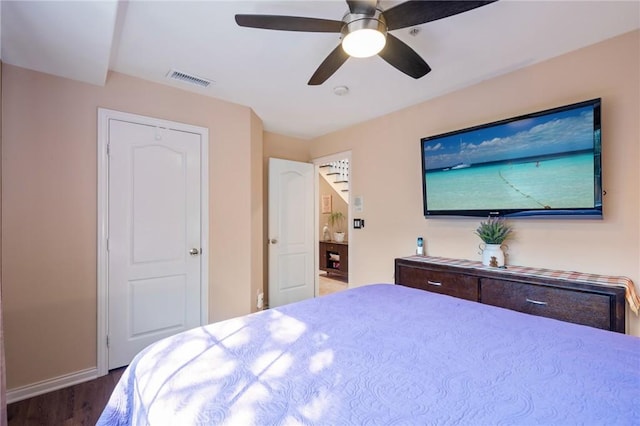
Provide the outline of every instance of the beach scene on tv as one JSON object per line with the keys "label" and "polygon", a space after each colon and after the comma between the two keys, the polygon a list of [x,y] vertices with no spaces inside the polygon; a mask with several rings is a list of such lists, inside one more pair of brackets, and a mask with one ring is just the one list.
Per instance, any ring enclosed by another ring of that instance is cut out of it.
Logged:
{"label": "beach scene on tv", "polygon": [[584,107],[526,118],[501,124],[462,131],[423,139],[426,202],[429,210],[447,210],[526,209],[539,210],[593,208],[599,197],[594,195],[601,188],[595,188],[595,174],[599,174],[600,130],[594,131],[594,114],[592,104]]}

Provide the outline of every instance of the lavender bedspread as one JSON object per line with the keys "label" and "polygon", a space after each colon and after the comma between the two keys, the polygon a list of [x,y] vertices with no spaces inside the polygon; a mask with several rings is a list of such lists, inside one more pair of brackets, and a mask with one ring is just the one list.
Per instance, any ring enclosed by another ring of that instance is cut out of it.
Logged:
{"label": "lavender bedspread", "polygon": [[123,375],[97,424],[108,425],[316,424],[321,425],[516,424],[570,425],[581,424],[637,424],[640,420],[640,338],[552,320],[395,285],[381,284],[366,286],[198,328],[158,342],[139,354]]}

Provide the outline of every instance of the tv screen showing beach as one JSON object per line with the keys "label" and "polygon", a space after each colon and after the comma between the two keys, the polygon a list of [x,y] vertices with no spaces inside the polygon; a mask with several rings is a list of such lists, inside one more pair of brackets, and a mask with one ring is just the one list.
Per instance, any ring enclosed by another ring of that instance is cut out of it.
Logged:
{"label": "tv screen showing beach", "polygon": [[425,215],[443,211],[516,211],[526,210],[551,212],[569,209],[592,209],[601,205],[600,170],[600,132],[599,113],[595,116],[599,102],[566,109],[558,109],[514,119],[422,139],[425,203]]}

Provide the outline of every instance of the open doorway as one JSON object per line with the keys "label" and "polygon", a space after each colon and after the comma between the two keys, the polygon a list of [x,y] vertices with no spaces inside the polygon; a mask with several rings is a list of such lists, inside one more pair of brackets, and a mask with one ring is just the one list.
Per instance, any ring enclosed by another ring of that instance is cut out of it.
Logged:
{"label": "open doorway", "polygon": [[349,242],[351,236],[349,232],[350,214],[350,181],[351,157],[350,153],[342,153],[314,160],[317,172],[317,197],[318,261],[316,289],[316,296],[322,296],[349,288]]}

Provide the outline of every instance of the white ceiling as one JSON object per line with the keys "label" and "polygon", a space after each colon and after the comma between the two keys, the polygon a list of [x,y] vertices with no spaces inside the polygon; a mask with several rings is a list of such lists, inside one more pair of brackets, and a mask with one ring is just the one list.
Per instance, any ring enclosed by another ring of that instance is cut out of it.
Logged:
{"label": "white ceiling", "polygon": [[[104,85],[111,70],[251,107],[263,121],[266,130],[300,138],[312,138],[385,114],[635,29],[640,28],[640,1],[530,1],[504,0],[455,16],[421,25],[416,36],[409,35],[409,29],[393,31],[394,35],[404,41],[425,59],[433,71],[417,81],[406,76],[378,57],[349,60],[322,86],[308,86],[307,81],[322,61],[339,43],[339,34],[272,31],[237,27],[234,14],[275,14],[340,20],[347,9],[345,1],[136,1],[20,1],[2,0],[0,5],[1,23],[1,60],[6,63],[98,85]],[[206,89],[168,80],[165,75],[173,69],[216,81]],[[344,85],[350,88],[347,96],[335,96],[332,88]],[[402,2],[382,1],[383,9]]]}

